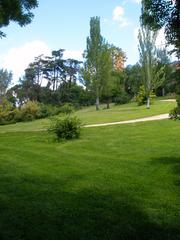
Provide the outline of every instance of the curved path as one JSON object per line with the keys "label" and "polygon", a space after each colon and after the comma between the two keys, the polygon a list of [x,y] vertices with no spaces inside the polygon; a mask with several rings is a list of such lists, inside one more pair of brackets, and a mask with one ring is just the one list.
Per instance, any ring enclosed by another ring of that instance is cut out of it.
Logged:
{"label": "curved path", "polygon": [[112,125],[127,124],[141,122],[150,121],[161,120],[165,119],[169,119],[169,114],[167,113],[168,114],[164,114],[148,117],[142,118],[129,120],[116,122],[106,123],[100,124],[96,124],[86,125],[83,127],[88,128],[93,127],[108,126]]}

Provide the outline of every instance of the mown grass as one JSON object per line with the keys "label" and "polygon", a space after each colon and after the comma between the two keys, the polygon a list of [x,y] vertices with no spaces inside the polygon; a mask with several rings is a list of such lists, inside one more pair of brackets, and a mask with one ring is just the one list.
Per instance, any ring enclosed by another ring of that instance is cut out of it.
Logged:
{"label": "mown grass", "polygon": [[141,106],[137,106],[137,103],[134,102],[132,103],[121,105],[112,105],[110,109],[105,109],[105,106],[102,106],[99,112],[95,111],[95,107],[92,106],[87,108],[84,108],[76,113],[77,116],[86,124],[104,123],[120,121],[133,119],[157,115],[165,113],[169,113],[169,111],[175,107],[176,103],[177,102],[165,102],[157,100],[152,104],[150,109],[146,109],[145,105]]}
{"label": "mown grass", "polygon": [[57,143],[52,140],[46,132],[18,132],[0,134],[0,239],[5,240],[42,240],[85,240],[176,240],[180,239],[179,188],[180,180],[179,176],[180,170],[180,154],[179,141],[180,125],[178,121],[163,120],[161,121],[87,129],[83,129],[81,138],[79,140]]}
{"label": "mown grass", "polygon": [[[169,111],[175,107],[176,103],[177,102],[164,102],[157,100],[156,100],[149,110],[145,108],[147,107],[143,106],[139,106],[138,107],[136,103],[132,103],[121,105],[111,105],[111,109],[105,109],[105,105],[102,105],[100,110],[98,112],[96,111],[94,106],[83,108],[75,113],[76,116],[81,119],[82,123],[85,124],[89,124],[104,123],[120,121],[133,119],[157,115],[165,113],[169,113]],[[0,133],[4,132],[29,131],[38,131],[47,129],[47,128],[49,124],[49,119],[42,119],[40,120],[36,120],[35,122],[31,122],[19,123],[10,125],[0,126]]]}

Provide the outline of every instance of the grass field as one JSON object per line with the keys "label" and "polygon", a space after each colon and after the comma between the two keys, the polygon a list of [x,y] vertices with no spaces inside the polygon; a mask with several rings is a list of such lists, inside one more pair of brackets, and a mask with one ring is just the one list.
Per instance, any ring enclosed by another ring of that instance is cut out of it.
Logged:
{"label": "grass field", "polygon": [[180,212],[179,199],[180,193],[179,189],[180,181],[180,150],[179,143],[180,123],[176,121],[164,120],[162,121],[87,129],[83,129],[81,139],[72,141],[56,143],[50,138],[47,132],[31,132],[34,122],[30,123],[31,127],[24,128],[24,132],[0,133],[0,240],[107,240],[180,240]]}
{"label": "grass field", "polygon": [[[138,107],[136,103],[132,103],[121,105],[111,105],[111,109],[103,109],[106,107],[102,105],[100,111],[96,111],[94,106],[84,108],[76,112],[75,113],[76,116],[81,119],[82,123],[85,124],[89,124],[104,123],[120,121],[127,120],[149,116],[152,116],[161,114],[165,113],[169,113],[169,111],[175,107],[176,103],[174,102],[163,102],[158,100],[157,99],[153,105],[152,105],[150,109],[146,109],[146,107],[144,106],[139,106]],[[0,126],[0,133],[4,132],[25,131],[34,131],[45,130],[49,124],[49,120],[47,119],[40,119],[42,120],[37,120],[34,122],[17,123],[12,125]]]}

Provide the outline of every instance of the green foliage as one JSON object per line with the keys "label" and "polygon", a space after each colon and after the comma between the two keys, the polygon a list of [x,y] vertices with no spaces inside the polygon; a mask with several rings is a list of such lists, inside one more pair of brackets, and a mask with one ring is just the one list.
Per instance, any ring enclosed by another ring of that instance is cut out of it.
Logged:
{"label": "green foliage", "polygon": [[[138,105],[139,106],[143,105],[147,103],[147,96],[145,91],[145,87],[143,85],[141,86],[140,87],[138,94],[135,99]],[[153,91],[151,91],[149,97],[150,95],[150,100],[151,104],[153,103],[156,96]]]}
{"label": "green foliage", "polygon": [[37,118],[41,119],[39,118],[44,118],[56,115],[60,113],[61,112],[60,108],[61,109],[60,107],[51,105],[49,104],[38,103],[39,109],[37,117]]}
{"label": "green foliage", "polygon": [[115,104],[124,104],[130,102],[131,98],[131,96],[127,93],[125,91],[121,91],[123,92],[118,93],[116,97],[114,99]]}
{"label": "green foliage", "polygon": [[180,95],[177,95],[176,100],[177,104],[177,108],[176,106],[173,110],[171,110],[169,115],[171,119],[178,120],[180,120]]}
{"label": "green foliage", "polygon": [[12,80],[12,72],[9,72],[5,69],[0,69],[0,96],[4,96],[7,90],[7,89],[9,86]]}
{"label": "green foliage", "polygon": [[48,117],[56,115],[60,113],[68,113],[72,112],[72,107],[68,106],[56,107],[58,106],[47,105],[33,101],[29,101],[26,103],[20,108],[16,108],[5,98],[1,98],[0,109],[0,124],[5,124],[14,123],[18,122],[31,121],[35,119],[39,119]]}
{"label": "green foliage", "polygon": [[53,133],[55,134],[58,141],[62,139],[68,139],[66,140],[77,138],[79,138],[80,134],[81,124],[80,120],[76,117],[73,117],[67,116],[64,118],[52,118],[50,127],[49,127],[48,131]]}
{"label": "green foliage", "polygon": [[137,62],[136,64],[132,66],[130,65],[125,68],[125,88],[127,92],[133,96],[135,96],[138,92],[141,85],[143,84],[142,81],[141,71],[142,71],[141,67]]}
{"label": "green foliage", "polygon": [[14,113],[14,109],[12,105],[5,97],[1,97],[0,100],[0,124],[2,125],[7,123],[8,122],[12,123],[13,121],[14,123],[13,119]]}
{"label": "green foliage", "polygon": [[[33,16],[35,15],[30,11],[38,6],[38,1],[36,0],[10,0],[12,1],[6,0],[1,0],[0,3],[0,28],[5,27],[3,26],[8,26],[11,20],[12,21],[17,22],[20,26],[24,26],[28,24],[32,21]],[[1,30],[0,33],[0,37],[5,37],[5,35]]]}
{"label": "green foliage", "polygon": [[170,119],[179,120],[180,120],[180,107],[175,107],[174,109],[170,111],[170,114],[169,112]]}
{"label": "green foliage", "polygon": [[62,113],[68,115],[69,115],[74,112],[75,109],[74,108],[72,104],[67,103],[63,105],[60,107],[60,113]]}
{"label": "green foliage", "polygon": [[2,112],[6,112],[12,110],[13,108],[12,104],[4,97],[0,97],[0,114]]}
{"label": "green foliage", "polygon": [[139,107],[140,106],[145,104],[147,99],[146,96],[145,89],[143,85],[141,86],[140,87],[137,97],[136,95],[136,99],[135,99]]}
{"label": "green foliage", "polygon": [[160,29],[160,28],[164,27],[165,31],[165,36],[167,41],[169,45],[174,45],[174,48],[172,52],[176,52],[177,56],[179,56],[180,54],[180,36],[179,32],[180,20],[179,14],[180,4],[179,0],[174,1],[166,0],[143,0],[142,3],[143,9],[141,17],[143,24],[144,25],[148,25],[151,29],[156,30]]}
{"label": "green foliage", "polygon": [[36,119],[39,114],[40,110],[40,107],[37,102],[33,101],[29,101],[23,105],[21,109],[22,119],[22,121],[30,121],[34,119]]}
{"label": "green foliage", "polygon": [[99,99],[101,92],[101,71],[100,73],[101,67],[101,60],[103,41],[104,41],[102,35],[101,37],[100,24],[100,18],[98,17],[92,17],[90,20],[90,35],[87,39],[87,45],[85,53],[84,51],[84,56],[86,60],[84,64],[84,67],[83,76],[87,78],[85,81],[87,81],[92,90],[94,91],[96,99],[96,109],[99,110]]}

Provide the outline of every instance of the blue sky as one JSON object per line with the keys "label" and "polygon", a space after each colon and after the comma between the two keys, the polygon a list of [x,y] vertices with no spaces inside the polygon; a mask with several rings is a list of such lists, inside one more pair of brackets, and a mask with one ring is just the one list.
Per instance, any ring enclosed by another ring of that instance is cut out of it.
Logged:
{"label": "blue sky", "polygon": [[29,62],[33,61],[33,57],[40,55],[41,53],[48,54],[53,50],[56,50],[60,48],[66,49],[65,58],[71,57],[80,59],[82,53],[86,46],[86,38],[89,34],[89,25],[90,17],[96,16],[100,16],[101,20],[101,32],[108,42],[122,48],[126,52],[127,58],[127,64],[135,64],[138,60],[138,55],[136,35],[139,24],[139,18],[141,6],[140,1],[136,0],[71,0],[62,1],[58,0],[39,0],[39,7],[33,11],[35,15],[32,23],[25,27],[21,28],[18,24],[12,23],[7,27],[2,29],[8,36],[5,38],[0,40],[0,68],[7,68],[14,72],[14,81],[16,81],[23,71]]}

